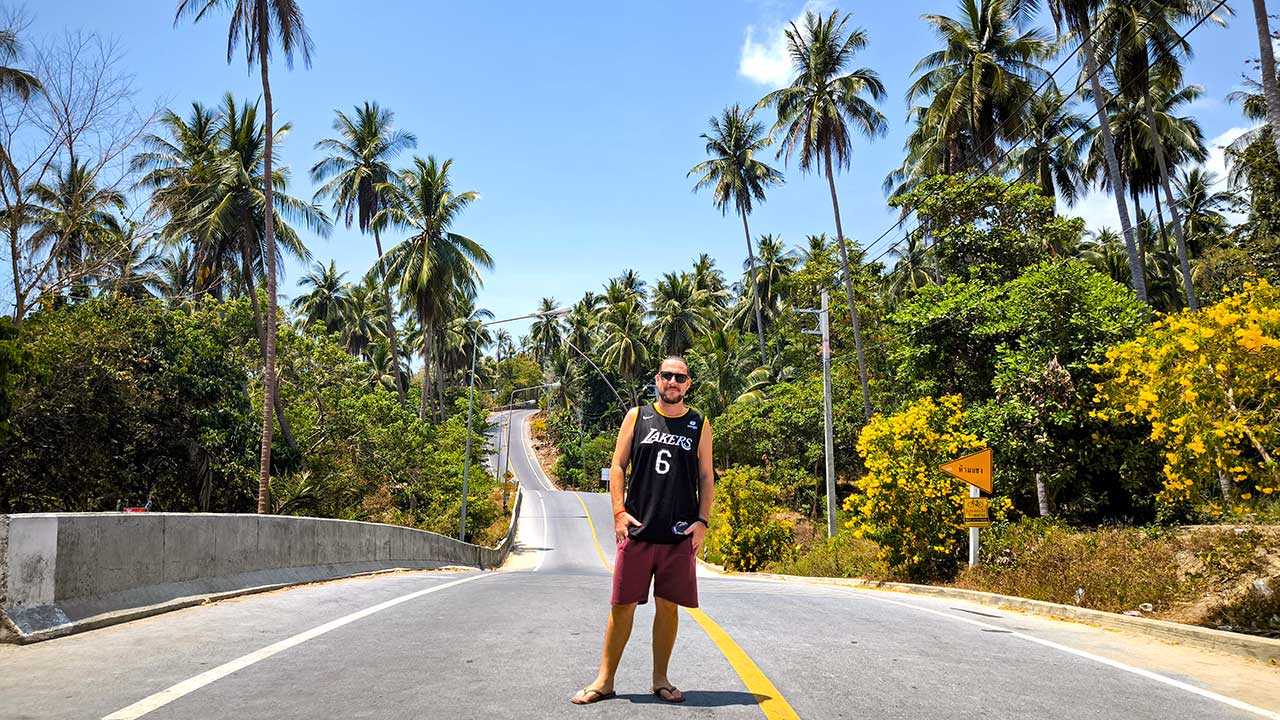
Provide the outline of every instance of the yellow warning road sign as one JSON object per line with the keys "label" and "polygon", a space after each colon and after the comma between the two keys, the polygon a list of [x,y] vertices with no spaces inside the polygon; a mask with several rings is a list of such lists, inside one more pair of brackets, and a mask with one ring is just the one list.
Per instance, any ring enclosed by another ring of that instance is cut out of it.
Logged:
{"label": "yellow warning road sign", "polygon": [[943,472],[963,480],[989,494],[992,494],[992,450],[989,448],[944,464],[940,468]]}
{"label": "yellow warning road sign", "polygon": [[514,473],[512,471],[508,470],[505,474],[504,476],[507,481],[511,481],[514,477]]}
{"label": "yellow warning road sign", "polygon": [[989,517],[989,502],[987,498],[964,498],[964,521],[966,527],[989,527],[991,523]]}

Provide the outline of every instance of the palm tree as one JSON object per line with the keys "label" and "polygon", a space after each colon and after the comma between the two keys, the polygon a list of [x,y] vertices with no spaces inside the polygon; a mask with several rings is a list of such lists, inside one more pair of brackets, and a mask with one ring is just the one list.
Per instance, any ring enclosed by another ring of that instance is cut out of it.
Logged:
{"label": "palm tree", "polygon": [[1080,258],[1100,272],[1121,284],[1130,284],[1131,268],[1128,264],[1127,253],[1122,237],[1113,230],[1104,227],[1093,233],[1080,247]]}
{"label": "palm tree", "polygon": [[697,366],[694,374],[699,378],[696,393],[700,408],[712,417],[721,415],[741,392],[744,386],[744,380],[750,371],[749,352],[744,353],[744,343],[739,342],[740,334],[737,329],[720,327],[699,338],[695,344],[697,351],[694,362]]}
{"label": "palm tree", "polygon": [[758,294],[759,305],[762,309],[766,322],[771,323],[781,311],[783,292],[787,282],[796,271],[800,261],[795,252],[787,250],[780,237],[768,233],[758,238],[759,257],[760,261],[756,269],[756,276],[752,280],[753,294]]}
{"label": "palm tree", "polygon": [[[1108,126],[1115,143],[1113,150],[1117,157],[1139,218],[1141,214],[1140,198],[1143,193],[1156,191],[1160,183],[1159,165],[1175,166],[1188,162],[1203,162],[1208,156],[1199,122],[1190,116],[1178,116],[1174,114],[1179,107],[1193,102],[1204,93],[1199,86],[1179,86],[1175,84],[1176,76],[1161,75],[1152,78],[1149,92],[1136,99],[1119,93],[1111,95]],[[1085,171],[1087,177],[1098,178],[1102,187],[1121,192],[1108,182],[1109,177],[1103,172],[1107,159],[1098,142],[1098,128],[1090,131],[1090,146]],[[1190,264],[1182,263],[1184,287],[1189,305],[1194,305],[1195,294],[1190,284]],[[1145,257],[1147,245],[1138,241],[1138,248]],[[1152,142],[1153,138],[1159,138],[1159,152]],[[1180,250],[1178,255],[1185,259],[1185,253]],[[1185,251],[1185,240],[1180,248]]]}
{"label": "palm tree", "polygon": [[29,72],[7,65],[21,55],[21,45],[15,31],[11,29],[0,30],[0,63],[5,63],[0,69],[0,92],[11,93],[18,96],[24,101],[29,100],[31,95],[43,89],[39,80]]}
{"label": "palm tree", "polygon": [[[770,145],[772,140],[765,132],[763,124],[755,121],[753,111],[744,111],[735,103],[723,111],[720,117],[710,118],[710,132],[700,135],[706,142],[705,150],[711,159],[698,164],[687,173],[687,177],[696,174],[700,176],[694,188],[694,192],[705,187],[713,187],[713,204],[725,214],[731,203],[742,219],[748,252],[749,271],[753,284],[756,276],[755,261],[747,219],[754,202],[764,202],[766,187],[784,182],[782,174],[756,158],[755,154]],[[753,294],[757,299],[755,306],[756,323],[762,364],[767,364],[763,322],[757,296],[753,289]]]}
{"label": "palm tree", "polygon": [[341,341],[345,349],[354,356],[369,359],[372,348],[381,337],[386,327],[380,323],[385,311],[382,306],[384,300],[380,285],[373,277],[367,276],[358,284],[345,286],[341,291],[347,300],[341,305],[342,315],[340,326]]}
{"label": "palm tree", "polygon": [[558,316],[551,316],[547,314],[556,310],[557,303],[554,298],[545,297],[540,300],[538,311],[541,315],[530,325],[529,336],[534,345],[534,360],[540,364],[545,364],[561,346],[563,342],[563,330]]}
{"label": "palm tree", "polygon": [[196,272],[190,246],[183,244],[175,248],[171,247],[157,262],[153,287],[161,297],[173,300],[195,294],[195,280]]}
{"label": "palm tree", "polygon": [[647,283],[641,278],[636,270],[632,269],[626,269],[617,279],[620,287],[628,296],[639,299],[644,296]]}
{"label": "palm tree", "polygon": [[294,310],[302,314],[304,325],[323,324],[326,333],[335,333],[341,329],[350,304],[349,287],[342,281],[346,273],[337,271],[335,262],[331,260],[328,268],[318,263],[299,280],[299,285],[310,290],[294,299],[292,305]]}
{"label": "palm tree", "polygon": [[[585,354],[593,351],[593,335],[599,321],[599,309],[601,297],[593,292],[588,291],[579,301],[572,306],[571,312],[564,318],[569,329],[564,341]],[[506,336],[509,348],[510,346],[510,337]]]}
{"label": "palm tree", "polygon": [[715,260],[709,254],[701,253],[693,265],[692,279],[695,289],[707,292],[708,309],[717,313],[722,312],[728,303],[729,295],[722,272],[715,267]]}
{"label": "palm tree", "polygon": [[884,278],[884,291],[887,297],[894,300],[900,299],[909,293],[938,282],[938,277],[935,271],[929,266],[928,257],[932,248],[923,246],[924,235],[919,232],[912,232],[907,238],[907,244],[905,248],[894,247],[889,253],[897,259],[892,269]]}
{"label": "palm tree", "polygon": [[645,340],[648,334],[644,324],[644,310],[640,301],[632,297],[606,308],[602,318],[602,358],[605,364],[615,369],[626,383],[633,406],[639,404],[638,372],[650,358]]}
{"label": "palm tree", "polygon": [[[385,183],[378,188],[387,197],[387,205],[374,216],[372,225],[380,231],[389,227],[406,228],[412,235],[388,251],[381,262],[388,281],[396,283],[402,296],[411,304],[423,329],[421,349],[425,377],[418,416],[425,419],[428,400],[427,368],[434,366],[435,346],[431,341],[449,316],[445,312],[454,292],[461,290],[473,296],[480,281],[478,267],[488,269],[493,267],[493,259],[482,246],[470,238],[450,231],[451,226],[479,195],[473,191],[454,193],[449,175],[452,159],[439,163],[433,155],[424,160],[415,156],[411,168],[399,172],[394,182]],[[443,418],[443,407],[438,407],[439,416]]]}
{"label": "palm tree", "polygon": [[164,111],[157,123],[167,131],[168,137],[151,133],[142,138],[143,150],[131,160],[131,169],[142,174],[134,188],[151,190],[149,214],[152,218],[165,217],[160,235],[171,244],[192,240],[190,257],[192,266],[190,291],[209,292],[219,299],[225,296],[225,279],[239,247],[232,233],[219,233],[207,237],[220,243],[213,246],[200,243],[201,233],[193,232],[190,221],[194,208],[206,201],[206,195],[213,186],[213,165],[217,162],[220,138],[225,136],[220,130],[225,124],[218,113],[197,102],[186,120],[171,110]]}
{"label": "palm tree", "polygon": [[1265,0],[1252,0],[1260,52],[1261,88],[1265,106],[1267,120],[1271,130],[1271,134],[1278,156],[1280,156],[1280,90],[1277,86],[1277,72],[1274,51],[1274,47]]}
{"label": "palm tree", "polygon": [[[199,22],[215,10],[230,5],[231,19],[228,32],[227,61],[231,62],[236,45],[244,39],[246,60],[249,67],[259,66],[265,107],[264,124],[265,147],[262,176],[273,179],[273,106],[268,73],[269,57],[273,42],[278,42],[285,55],[287,64],[291,69],[295,51],[300,53],[306,65],[310,67],[311,40],[305,28],[301,10],[296,0],[179,0],[174,25],[185,15],[194,15],[194,21]],[[274,213],[265,213],[264,238],[267,254],[267,311],[266,356],[258,512],[264,514],[270,511],[270,465],[272,430],[271,413],[276,392],[276,328],[277,302]],[[263,184],[264,207],[275,208],[272,181]]]}
{"label": "palm tree", "polygon": [[122,297],[140,299],[152,297],[152,289],[162,285],[163,255],[156,249],[152,238],[140,236],[137,223],[109,216],[104,226],[104,242],[107,265],[100,279],[100,285],[103,291]]}
{"label": "palm tree", "polygon": [[921,121],[938,136],[937,146],[945,149],[947,172],[959,172],[983,163],[994,163],[1000,151],[999,141],[1020,142],[1025,133],[1027,104],[1034,92],[1031,84],[1045,75],[1038,63],[1051,55],[1052,45],[1040,30],[1019,31],[1018,22],[1031,12],[1032,3],[1027,0],[959,0],[960,19],[926,13],[923,17],[943,42],[943,48],[922,58],[912,71],[918,76],[907,92],[907,102],[930,98]]}
{"label": "palm tree", "polygon": [[780,151],[788,158],[797,153],[799,167],[806,172],[821,163],[827,177],[835,220],[843,276],[850,310],[863,393],[865,416],[870,419],[872,410],[860,325],[834,181],[834,167],[849,168],[851,160],[853,131],[872,138],[885,134],[887,126],[884,116],[864,95],[877,101],[885,97],[885,89],[878,75],[872,69],[862,68],[841,75],[857,51],[867,46],[866,31],[857,29],[845,32],[849,16],[833,11],[827,19],[807,10],[803,30],[792,23],[785,34],[797,77],[790,86],[770,93],[760,100],[756,107],[773,106],[778,113],[774,131],[783,130],[784,138]]}
{"label": "palm tree", "polygon": [[1076,142],[1074,137],[1088,128],[1087,119],[1067,106],[1067,99],[1056,86],[1051,85],[1032,100],[1028,125],[1029,133],[1022,148],[1014,154],[1014,162],[1020,167],[1020,177],[1034,177],[1042,195],[1052,199],[1060,198],[1070,207],[1078,200],[1083,183],[1082,145]]}
{"label": "palm tree", "polygon": [[693,344],[695,338],[705,332],[708,325],[705,309],[707,305],[707,291],[696,289],[691,276],[685,273],[667,273],[655,285],[651,295],[652,330],[663,355],[683,355]]}
{"label": "palm tree", "polygon": [[1143,265],[1129,217],[1127,205],[1122,190],[1125,186],[1116,153],[1115,141],[1112,135],[1110,118],[1106,107],[1107,99],[1102,87],[1097,51],[1093,39],[1093,24],[1095,12],[1103,0],[1046,0],[1058,34],[1062,36],[1064,27],[1073,35],[1081,38],[1080,53],[1090,85],[1100,132],[1108,185],[1112,188],[1129,259],[1132,286],[1138,299],[1144,303],[1148,301]]}
{"label": "palm tree", "polygon": [[[1158,187],[1163,191],[1177,243],[1177,252],[1182,275],[1184,292],[1189,306],[1193,310],[1199,307],[1192,282],[1190,263],[1181,219],[1173,195],[1162,136],[1175,130],[1162,124],[1153,107],[1153,83],[1176,87],[1181,84],[1183,58],[1191,60],[1192,47],[1176,28],[1180,22],[1206,17],[1223,26],[1226,18],[1215,13],[1219,4],[1204,0],[1183,0],[1161,3],[1136,3],[1129,0],[1111,0],[1103,19],[1098,25],[1098,32],[1110,54],[1114,55],[1115,76],[1122,93],[1133,102],[1141,102],[1157,171]],[[1232,12],[1226,6],[1222,6],[1226,14]]]}
{"label": "palm tree", "polygon": [[[314,148],[326,150],[329,154],[310,168],[313,182],[328,182],[315,193],[315,199],[331,198],[334,213],[342,218],[349,229],[355,219],[362,233],[369,232],[373,216],[386,205],[385,194],[378,190],[393,174],[388,162],[405,149],[416,147],[416,138],[411,132],[392,128],[394,113],[366,100],[363,106],[354,109],[354,120],[338,110],[332,127],[340,137],[321,139]],[[386,330],[392,356],[398,356],[391,301],[385,278],[378,276],[383,287]],[[406,392],[404,378],[396,375],[396,386],[401,402],[405,402]],[[378,231],[374,228],[373,233],[379,262],[384,255]]]}
{"label": "palm tree", "polygon": [[34,218],[37,228],[29,241],[36,250],[47,249],[59,280],[66,282],[80,275],[82,285],[86,262],[103,260],[104,241],[115,219],[111,212],[124,212],[125,196],[117,190],[98,187],[96,171],[77,160],[72,160],[68,166],[58,169],[52,182],[33,185],[31,196],[36,205]]}
{"label": "palm tree", "polygon": [[1198,255],[1210,245],[1212,239],[1226,234],[1229,222],[1221,212],[1230,206],[1234,196],[1230,190],[1214,190],[1218,182],[1218,174],[1199,167],[1181,170],[1181,175],[1174,179],[1174,186],[1176,190],[1175,203],[1185,218],[1186,241],[1191,254]]}

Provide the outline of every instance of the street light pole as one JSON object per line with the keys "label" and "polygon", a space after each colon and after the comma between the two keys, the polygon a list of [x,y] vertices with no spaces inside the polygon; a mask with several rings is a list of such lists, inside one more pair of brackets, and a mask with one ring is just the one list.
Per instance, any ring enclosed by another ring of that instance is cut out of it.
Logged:
{"label": "street light pole", "polygon": [[563,316],[571,311],[567,307],[553,311],[544,313],[535,313],[477,324],[473,330],[473,348],[468,386],[468,407],[464,462],[464,472],[460,518],[459,540],[465,542],[465,535],[467,511],[467,502],[469,486],[469,470],[471,454],[474,397],[475,369],[478,352],[478,333],[480,329],[489,326],[536,317],[546,318]]}
{"label": "street light pole", "polygon": [[620,408],[626,410],[626,404],[622,399],[620,395],[610,382],[605,374],[587,354],[566,338],[563,342],[584,358],[597,372],[601,378],[613,393],[618,401]]}

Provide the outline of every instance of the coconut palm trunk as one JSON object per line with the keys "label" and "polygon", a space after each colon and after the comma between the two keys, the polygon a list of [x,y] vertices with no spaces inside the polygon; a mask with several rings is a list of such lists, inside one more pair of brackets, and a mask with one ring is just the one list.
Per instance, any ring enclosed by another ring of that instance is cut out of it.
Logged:
{"label": "coconut palm trunk", "polygon": [[374,226],[373,231],[378,258],[380,282],[382,286],[387,336],[393,362],[398,394],[402,405],[406,403],[406,380],[402,375],[399,360],[398,346],[391,306],[389,288],[386,278],[386,271],[383,265],[383,252],[378,229]]}
{"label": "coconut palm trunk", "polygon": [[1085,62],[1085,70],[1089,78],[1101,133],[1108,174],[1118,212],[1122,232],[1125,239],[1131,273],[1131,285],[1138,299],[1145,303],[1149,303],[1143,261],[1138,248],[1133,227],[1130,223],[1127,206],[1123,193],[1124,184],[1115,150],[1114,138],[1110,126],[1110,119],[1105,107],[1105,97],[1099,76],[1099,69],[1089,27],[1085,27],[1080,29],[1083,35],[1082,46]]}
{"label": "coconut palm trunk", "polygon": [[[1172,192],[1164,156],[1163,142],[1156,126],[1156,117],[1152,106],[1149,86],[1144,96],[1144,109],[1147,117],[1148,127],[1153,143],[1161,183],[1175,236],[1185,295],[1190,309],[1199,310],[1199,303],[1192,282],[1187,246],[1179,213]],[[1157,194],[1157,206],[1160,201]]]}
{"label": "coconut palm trunk", "polygon": [[[262,41],[259,45],[259,59],[264,98],[265,113],[264,124],[265,136],[264,159],[264,230],[267,255],[267,287],[268,305],[266,323],[266,355],[264,377],[264,393],[258,507],[259,514],[270,513],[270,474],[271,446],[273,430],[272,415],[276,392],[276,329],[277,299],[273,199],[273,106],[268,74],[268,44]],[[260,2],[255,6],[259,16],[259,28],[269,28],[266,2]]]}
{"label": "coconut palm trunk", "polygon": [[1261,82],[1272,138],[1280,157],[1280,88],[1277,87],[1275,59],[1265,0],[1252,0],[1260,51]]}
{"label": "coconut palm trunk", "polygon": [[[245,278],[247,293],[250,299],[261,348],[263,349],[264,368],[266,361],[266,325],[256,293],[256,288],[253,276],[252,267],[249,261],[249,246],[242,236],[241,241],[242,271]],[[290,449],[296,452],[298,449],[284,410],[284,404],[278,393],[273,393],[272,402],[272,407],[281,428],[281,435]]]}
{"label": "coconut palm trunk", "polygon": [[420,351],[423,367],[419,412],[419,420],[426,420],[431,390],[430,337],[430,331],[424,327],[423,332],[422,345]]}
{"label": "coconut palm trunk", "polygon": [[834,179],[830,149],[824,152],[825,166],[834,213],[838,246],[840,251],[841,264],[845,287],[850,310],[857,360],[864,403],[864,411],[866,419],[870,420],[873,412],[869,391],[869,385],[863,346],[859,315],[857,311],[845,239],[843,233]]}
{"label": "coconut palm trunk", "polygon": [[755,316],[761,356],[761,366],[765,367],[768,365],[759,291],[756,265],[756,261],[751,240],[746,213],[739,210],[742,218],[748,253]]}
{"label": "coconut palm trunk", "polygon": [[439,346],[439,340],[432,344],[433,363],[435,368],[435,387],[437,399],[437,420],[442,422],[445,418],[444,369]]}
{"label": "coconut palm trunk", "polygon": [[[1130,182],[1130,192],[1132,197],[1134,210],[1134,226],[1138,252],[1138,256],[1145,262],[1147,256],[1148,250],[1143,229],[1143,217],[1140,202],[1140,193],[1136,184]],[[1145,280],[1145,263],[1144,265],[1144,282]],[[1150,233],[1150,228],[1147,228],[1147,232]]]}

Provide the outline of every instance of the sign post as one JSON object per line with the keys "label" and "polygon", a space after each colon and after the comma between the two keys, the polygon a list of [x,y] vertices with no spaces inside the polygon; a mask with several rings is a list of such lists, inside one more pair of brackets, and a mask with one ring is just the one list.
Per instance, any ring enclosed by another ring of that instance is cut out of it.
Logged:
{"label": "sign post", "polygon": [[969,528],[970,543],[969,550],[969,567],[977,566],[980,545],[979,528],[990,526],[987,500],[981,497],[981,491],[992,494],[992,450],[988,448],[978,452],[944,464],[939,469],[952,476],[963,480],[970,484],[969,499],[965,501],[964,510],[965,525]]}

